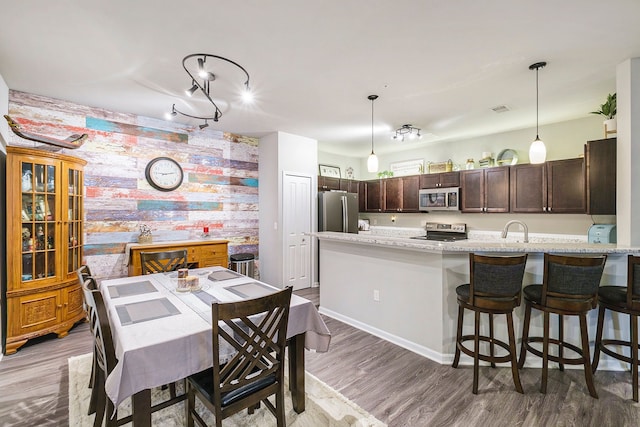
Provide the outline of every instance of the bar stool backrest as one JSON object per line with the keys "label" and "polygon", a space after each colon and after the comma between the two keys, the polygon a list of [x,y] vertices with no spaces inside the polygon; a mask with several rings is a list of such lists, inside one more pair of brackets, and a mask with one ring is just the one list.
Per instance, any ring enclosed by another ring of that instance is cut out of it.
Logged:
{"label": "bar stool backrest", "polygon": [[581,311],[587,306],[595,308],[597,304],[597,295],[607,256],[603,255],[594,257],[581,257],[544,254],[544,274],[541,301],[543,305],[558,308]]}
{"label": "bar stool backrest", "polygon": [[640,310],[640,256],[628,255],[627,296],[627,306],[634,310]]}
{"label": "bar stool backrest", "polygon": [[520,296],[527,257],[527,254],[519,256],[486,256],[470,253],[470,303],[474,305],[476,296],[503,297],[517,297],[517,306],[520,302]]}

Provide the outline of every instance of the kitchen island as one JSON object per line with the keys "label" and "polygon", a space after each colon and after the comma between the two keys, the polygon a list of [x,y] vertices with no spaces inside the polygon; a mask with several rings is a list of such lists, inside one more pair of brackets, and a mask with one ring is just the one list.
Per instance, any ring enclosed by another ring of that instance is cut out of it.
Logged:
{"label": "kitchen island", "polygon": [[[440,363],[451,363],[455,349],[456,322],[458,309],[455,290],[458,285],[469,282],[469,267],[468,256],[470,252],[498,255],[529,253],[523,286],[542,282],[543,270],[543,254],[547,252],[580,255],[608,254],[608,257],[601,285],[626,285],[627,254],[640,254],[640,248],[625,248],[612,244],[588,244],[584,242],[545,242],[525,243],[501,241],[471,240],[452,242],[438,242],[372,234],[357,234],[320,232],[314,234],[319,240],[320,312],[406,348]],[[604,323],[615,326],[615,330],[604,331],[606,337],[628,338],[628,322],[626,318]],[[565,337],[579,336],[578,320],[567,318],[565,322]],[[541,336],[542,318],[534,309],[530,334]],[[521,332],[524,307],[520,306],[513,313],[518,342]],[[606,357],[601,362],[601,369],[626,369],[625,365]],[[503,316],[496,316],[496,336],[506,336],[506,323]],[[597,310],[593,310],[588,317],[590,336],[594,338],[597,319]],[[527,366],[542,366],[539,358],[529,357]],[[465,316],[465,330],[473,327],[473,316]],[[463,355],[462,363],[470,363],[471,359]],[[623,316],[607,312],[607,316]],[[552,321],[553,327],[557,329],[557,322]]]}

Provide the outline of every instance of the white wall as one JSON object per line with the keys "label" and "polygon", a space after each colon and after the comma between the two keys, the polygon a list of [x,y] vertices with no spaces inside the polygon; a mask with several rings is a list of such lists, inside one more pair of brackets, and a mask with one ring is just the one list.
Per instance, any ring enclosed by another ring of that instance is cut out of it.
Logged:
{"label": "white wall", "polygon": [[[509,148],[517,151],[520,163],[529,163],[528,154],[529,147],[535,136],[535,127],[455,141],[447,141],[414,149],[385,154],[377,153],[380,161],[379,171],[390,170],[390,163],[408,160],[423,159],[426,167],[428,162],[443,162],[450,159],[463,169],[467,158],[473,158],[477,164],[483,152],[492,152],[496,157],[501,150]],[[540,126],[540,138],[545,142],[547,149],[547,160],[556,160],[577,157],[583,153],[583,146],[587,140],[595,140],[604,138],[604,130],[601,117],[593,115],[585,115],[585,118]],[[359,174],[355,177],[362,180],[373,179],[378,175],[368,173],[366,166],[366,156],[360,159]],[[318,158],[324,158],[325,154],[321,153]]]}
{"label": "white wall", "polygon": [[[284,250],[284,239],[282,233],[282,177],[284,172],[292,172],[310,175],[312,179],[311,206],[312,212],[317,212],[317,175],[318,171],[317,140],[281,132],[276,132],[260,139],[259,146],[260,161],[259,166],[259,216],[260,228],[259,232],[260,274],[261,280],[275,286],[282,287],[283,280]],[[317,224],[313,223],[313,231],[317,229]],[[316,257],[313,249],[312,260]],[[317,276],[314,270],[312,278]],[[312,263],[315,269],[317,263]]]}
{"label": "white wall", "polygon": [[[318,151],[318,164],[337,166],[340,168],[341,178],[348,178],[347,173],[348,168],[353,168],[353,176],[355,180],[361,175],[361,159],[357,157],[352,157],[337,155],[337,154]],[[364,166],[366,171],[366,163]]]}

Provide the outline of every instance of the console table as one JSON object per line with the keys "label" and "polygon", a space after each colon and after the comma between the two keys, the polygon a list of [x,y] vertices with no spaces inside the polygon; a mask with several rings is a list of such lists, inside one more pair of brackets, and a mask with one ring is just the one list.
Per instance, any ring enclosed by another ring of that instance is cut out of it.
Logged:
{"label": "console table", "polygon": [[228,267],[228,240],[195,240],[191,241],[171,241],[146,244],[131,243],[126,246],[125,252],[128,257],[128,276],[137,276],[142,274],[140,259],[140,252],[147,252],[168,251],[186,249],[188,254],[187,262],[190,268],[195,268],[217,266]]}

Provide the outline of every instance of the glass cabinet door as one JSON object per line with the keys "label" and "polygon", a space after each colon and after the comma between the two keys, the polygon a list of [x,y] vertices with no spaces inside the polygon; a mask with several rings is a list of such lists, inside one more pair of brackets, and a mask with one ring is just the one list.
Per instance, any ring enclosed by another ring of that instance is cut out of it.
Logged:
{"label": "glass cabinet door", "polygon": [[56,191],[58,191],[58,167],[54,164],[49,164],[22,162],[21,167],[21,241],[22,259],[21,278],[22,282],[48,278],[56,276],[56,247],[57,243],[56,226]]}
{"label": "glass cabinet door", "polygon": [[67,176],[67,200],[66,213],[67,234],[66,238],[68,242],[67,257],[67,275],[74,274],[80,266],[82,262],[82,241],[83,237],[82,232],[83,208],[83,191],[82,172],[69,167],[66,174]]}

